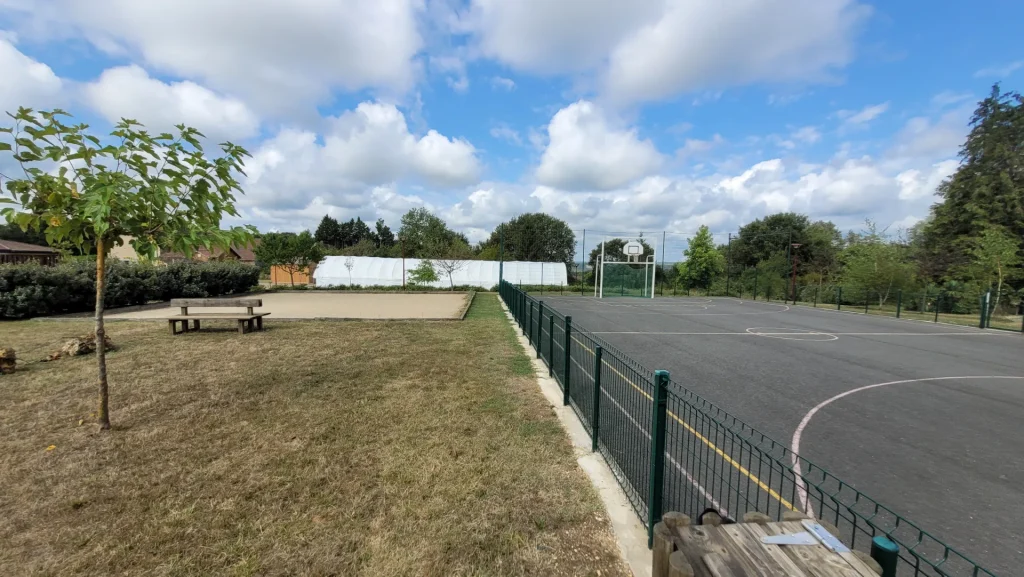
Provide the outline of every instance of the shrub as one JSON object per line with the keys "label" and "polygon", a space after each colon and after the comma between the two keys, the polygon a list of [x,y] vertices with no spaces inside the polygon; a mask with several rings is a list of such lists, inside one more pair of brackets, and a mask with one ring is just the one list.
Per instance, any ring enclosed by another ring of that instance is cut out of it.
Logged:
{"label": "shrub", "polygon": [[[244,292],[258,285],[259,272],[257,267],[237,262],[200,262],[182,261],[163,266],[140,263],[110,262],[107,267],[107,287],[104,306],[114,308],[184,297],[209,297]],[[95,303],[95,261],[77,259],[49,267],[34,264],[0,265],[0,318],[20,318],[91,311]]]}

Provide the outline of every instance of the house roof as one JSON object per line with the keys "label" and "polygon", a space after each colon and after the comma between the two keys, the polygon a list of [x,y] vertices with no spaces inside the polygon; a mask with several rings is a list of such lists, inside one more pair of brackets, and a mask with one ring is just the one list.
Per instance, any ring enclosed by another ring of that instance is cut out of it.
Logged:
{"label": "house roof", "polygon": [[[255,262],[255,256],[253,251],[249,248],[231,247],[230,252],[235,254],[241,262]],[[225,252],[221,249],[216,249],[212,252],[206,248],[200,247],[195,250],[196,255],[201,255],[208,258],[215,258],[221,256]],[[160,258],[164,260],[179,260],[185,258],[183,254],[175,252],[168,251],[162,253]]]}
{"label": "house roof", "polygon": [[49,254],[59,252],[51,247],[6,240],[0,240],[0,252],[17,253],[45,253]]}

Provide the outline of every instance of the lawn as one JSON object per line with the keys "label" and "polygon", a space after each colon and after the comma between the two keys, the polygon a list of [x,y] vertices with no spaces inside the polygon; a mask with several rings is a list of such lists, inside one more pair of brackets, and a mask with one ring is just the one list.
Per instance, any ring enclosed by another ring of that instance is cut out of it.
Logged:
{"label": "lawn", "polygon": [[405,575],[626,574],[597,494],[576,464],[572,447],[530,375],[530,364],[492,294],[480,294],[464,321],[268,322],[266,332],[241,336],[229,329],[170,337],[163,322],[109,322],[109,334],[120,349],[109,354],[113,430],[102,434],[93,423],[95,358],[89,356],[39,363],[65,339],[87,331],[90,323],[29,321],[0,324],[0,346],[14,346],[21,360],[18,374],[0,377],[0,564],[3,575]]}

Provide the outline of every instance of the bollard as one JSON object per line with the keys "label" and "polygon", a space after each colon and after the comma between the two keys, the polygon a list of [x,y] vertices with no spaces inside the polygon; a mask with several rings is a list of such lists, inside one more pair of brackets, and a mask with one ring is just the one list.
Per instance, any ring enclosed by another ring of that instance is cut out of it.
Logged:
{"label": "bollard", "polygon": [[899,557],[899,547],[895,542],[884,536],[875,536],[872,540],[870,552],[870,556],[882,567],[882,577],[896,577]]}
{"label": "bollard", "polygon": [[666,437],[667,397],[669,377],[669,372],[662,370],[657,370],[654,374],[654,394],[651,425],[652,429],[650,463],[648,517],[648,545],[649,549],[653,547],[653,528],[661,520],[663,503],[665,450]]}
{"label": "bollard", "polygon": [[599,345],[595,347],[594,381],[594,385],[592,405],[592,451],[598,451],[598,444],[600,425],[601,378],[602,358],[603,348]]}

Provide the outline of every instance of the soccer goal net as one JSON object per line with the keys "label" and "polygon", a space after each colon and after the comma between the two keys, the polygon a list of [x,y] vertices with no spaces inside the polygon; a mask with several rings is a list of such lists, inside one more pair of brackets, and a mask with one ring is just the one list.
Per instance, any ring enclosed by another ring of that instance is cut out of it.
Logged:
{"label": "soccer goal net", "polygon": [[597,269],[598,278],[595,284],[595,295],[600,298],[626,296],[649,298],[653,297],[655,281],[655,254],[644,255],[644,247],[640,242],[630,241],[623,246],[621,254],[602,254],[599,258],[599,265]]}

